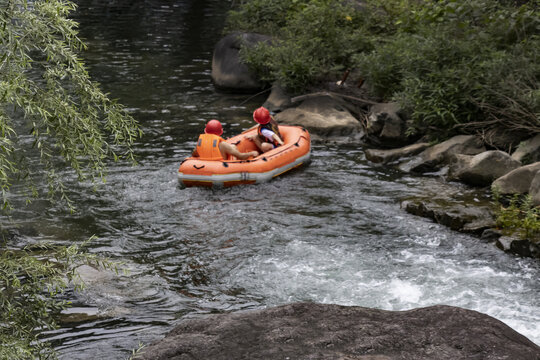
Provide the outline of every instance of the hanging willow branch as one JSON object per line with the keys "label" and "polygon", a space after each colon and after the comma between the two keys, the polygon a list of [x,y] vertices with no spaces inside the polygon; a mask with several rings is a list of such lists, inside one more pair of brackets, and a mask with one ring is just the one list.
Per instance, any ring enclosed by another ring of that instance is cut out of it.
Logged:
{"label": "hanging willow branch", "polygon": [[[78,54],[85,46],[78,36],[77,23],[68,17],[77,5],[65,0],[52,0],[42,1],[10,0],[0,4],[0,129],[2,136],[0,151],[0,185],[4,194],[4,207],[8,205],[6,197],[12,183],[23,178],[29,179],[29,184],[41,177],[47,178],[50,197],[60,193],[60,198],[67,199],[61,180],[54,169],[70,167],[80,180],[104,179],[106,159],[133,158],[132,144],[141,134],[137,122],[125,111],[124,107],[109,98],[90,77]],[[37,151],[44,171],[29,171],[25,161],[27,153]],[[21,135],[31,134],[33,140],[29,145],[27,141],[21,141]]]}

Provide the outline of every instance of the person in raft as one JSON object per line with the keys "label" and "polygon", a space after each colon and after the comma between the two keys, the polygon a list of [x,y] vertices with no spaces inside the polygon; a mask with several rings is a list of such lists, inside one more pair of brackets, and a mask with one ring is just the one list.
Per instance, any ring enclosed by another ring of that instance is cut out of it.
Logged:
{"label": "person in raft", "polygon": [[233,156],[240,160],[244,160],[250,157],[255,157],[260,154],[256,151],[252,151],[245,153],[240,152],[235,145],[225,142],[221,136],[223,132],[222,124],[217,120],[213,119],[208,122],[205,127],[204,134],[200,135],[195,149],[192,155],[194,157],[198,157],[203,160],[227,160],[231,156]]}
{"label": "person in raft", "polygon": [[263,153],[271,150],[279,146],[284,144],[282,137],[279,131],[278,123],[274,120],[267,109],[262,106],[254,111],[253,116],[254,121],[258,123],[257,134],[250,137],[250,138]]}

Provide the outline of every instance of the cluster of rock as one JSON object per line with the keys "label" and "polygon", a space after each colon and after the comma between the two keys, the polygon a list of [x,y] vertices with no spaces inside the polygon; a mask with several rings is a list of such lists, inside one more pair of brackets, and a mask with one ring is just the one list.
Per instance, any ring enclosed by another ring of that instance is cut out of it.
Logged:
{"label": "cluster of rock", "polygon": [[[485,144],[478,136],[470,135],[460,135],[438,144],[432,146],[428,143],[417,143],[396,149],[366,149],[366,157],[373,162],[389,163],[398,161],[397,167],[403,171],[421,173],[443,172],[450,181],[455,180],[474,186],[492,186],[497,188],[501,194],[506,195],[529,193],[532,197],[534,205],[540,205],[540,133],[533,137],[522,141],[515,151],[511,154],[500,150],[487,150]],[[372,108],[368,120],[367,128],[368,136],[377,136],[388,146],[405,141],[406,137],[403,131],[385,132],[388,120],[391,119],[388,126],[396,128],[396,118],[401,123],[403,129],[407,121],[399,117],[399,109],[396,104],[381,104]]]}
{"label": "cluster of rock", "polygon": [[[365,150],[365,157],[372,162],[396,167],[404,172],[442,177],[449,182],[459,182],[477,187],[494,188],[501,195],[530,194],[534,205],[540,206],[540,134],[512,134],[495,134],[496,140],[487,142],[475,135],[460,135],[435,145],[406,135],[407,119],[397,103],[379,103],[359,97],[357,89],[344,85],[329,84],[325,90],[291,98],[277,84],[273,86],[269,96],[263,106],[276,113],[275,118],[279,123],[304,126],[310,132],[313,140],[355,142],[369,148]],[[470,204],[458,204],[434,202],[431,195],[421,199],[408,199],[401,205],[410,213],[431,218],[456,230],[477,234],[489,241],[496,241],[499,247],[527,256],[540,256],[540,251],[536,242],[503,235],[494,229],[493,205],[486,202]],[[260,41],[270,41],[270,39],[252,34],[231,34],[220,41],[216,47],[213,58],[212,79],[219,87],[235,91],[248,91],[261,84],[241,62],[237,54],[241,43],[251,46]],[[510,153],[496,149],[517,149]]]}
{"label": "cluster of rock", "polygon": [[[420,142],[402,147],[389,149],[367,149],[365,153],[368,160],[378,163],[390,164],[405,172],[421,174],[438,175],[449,181],[456,181],[477,187],[489,188],[503,196],[530,195],[534,206],[540,206],[540,133],[527,139],[513,139],[519,143],[516,150],[511,153],[499,150],[488,150],[480,137],[472,135],[459,135],[436,145]],[[405,202],[401,205],[409,212],[418,215],[429,217],[456,230],[474,233],[489,241],[494,240],[500,248],[525,256],[540,257],[537,239],[521,239],[512,235],[504,236],[495,229],[492,205],[487,203],[477,204],[471,206],[445,204],[445,206],[430,201],[418,200]],[[407,140],[403,131],[383,131],[387,125],[396,130],[396,121],[400,121],[403,129],[406,120],[400,117],[397,104],[381,104],[372,108],[368,118],[367,129],[368,137],[376,137],[379,143],[387,146]]]}

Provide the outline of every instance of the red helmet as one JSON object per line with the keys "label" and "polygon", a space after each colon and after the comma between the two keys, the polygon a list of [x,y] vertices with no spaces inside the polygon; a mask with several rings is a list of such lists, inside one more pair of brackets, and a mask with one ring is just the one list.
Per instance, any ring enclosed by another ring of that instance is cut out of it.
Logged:
{"label": "red helmet", "polygon": [[262,125],[269,123],[271,119],[269,111],[265,108],[263,107],[259,107],[261,108],[256,109],[253,114],[253,119],[258,123]]}
{"label": "red helmet", "polygon": [[223,129],[221,123],[217,120],[214,119],[207,122],[205,129],[205,133],[208,134],[212,134],[220,136],[223,134]]}

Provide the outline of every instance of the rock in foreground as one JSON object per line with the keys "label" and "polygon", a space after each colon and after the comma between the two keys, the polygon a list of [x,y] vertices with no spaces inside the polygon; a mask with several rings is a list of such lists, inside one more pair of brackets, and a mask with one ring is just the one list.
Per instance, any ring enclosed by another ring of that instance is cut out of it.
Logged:
{"label": "rock in foreground", "polygon": [[356,307],[308,303],[297,303],[261,310],[213,315],[198,319],[185,320],[163,339],[147,347],[136,359],[156,360],[211,359],[338,359],[347,360],[432,359],[436,360],[453,359],[540,359],[540,347],[501,322],[485,314],[450,306],[435,306],[399,312]]}

